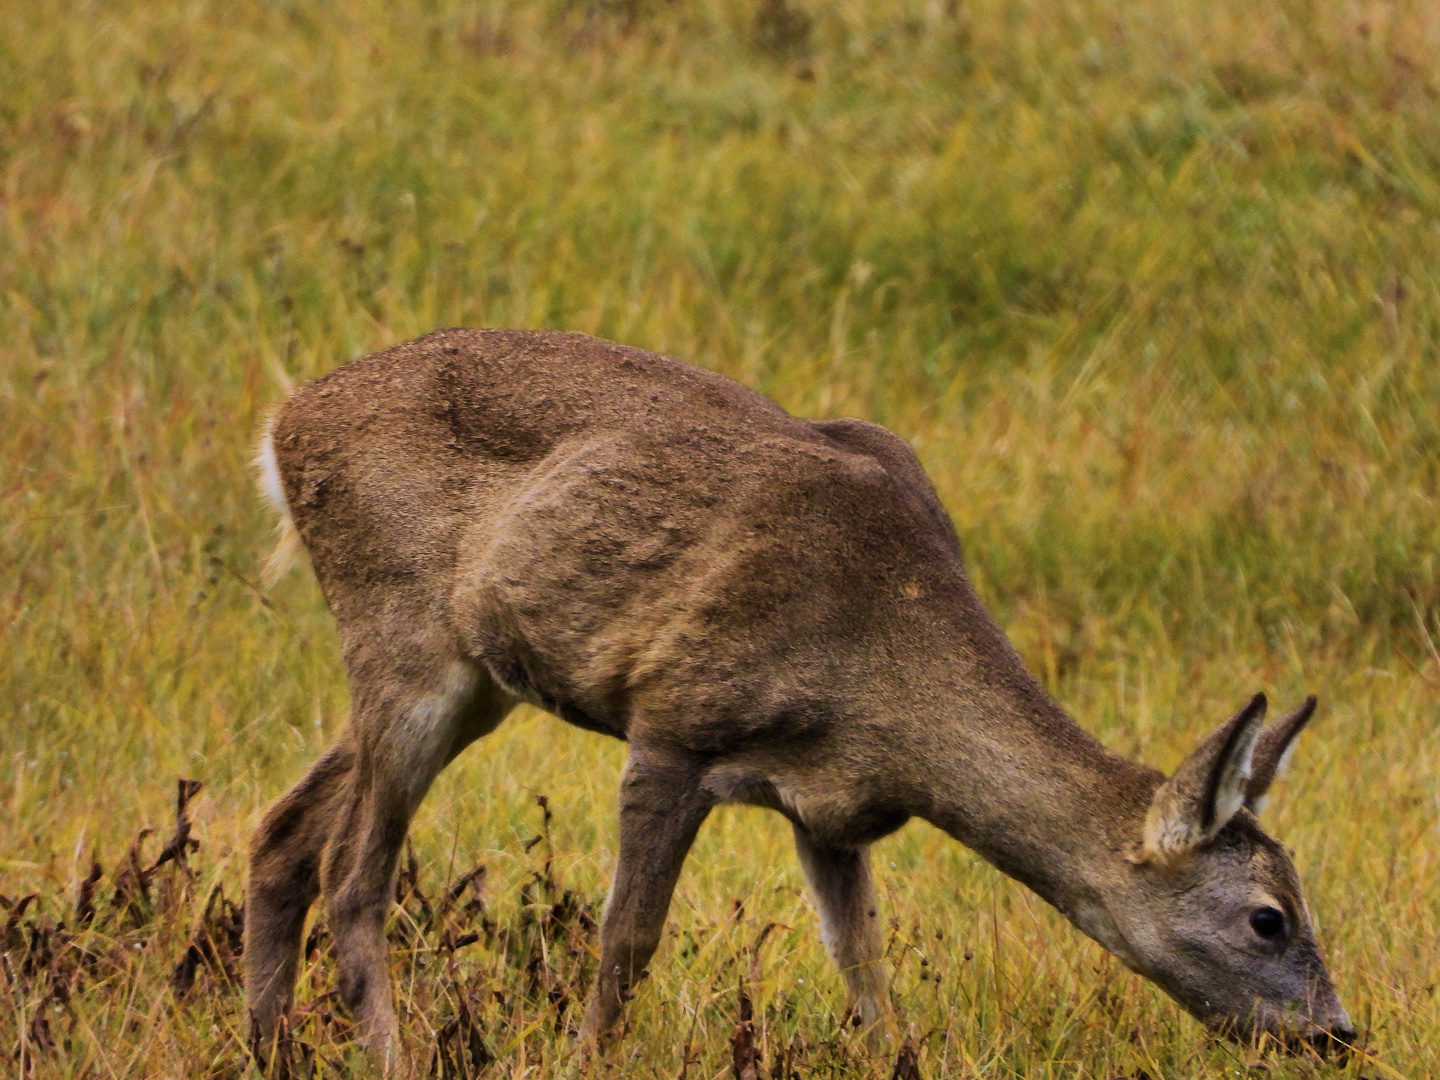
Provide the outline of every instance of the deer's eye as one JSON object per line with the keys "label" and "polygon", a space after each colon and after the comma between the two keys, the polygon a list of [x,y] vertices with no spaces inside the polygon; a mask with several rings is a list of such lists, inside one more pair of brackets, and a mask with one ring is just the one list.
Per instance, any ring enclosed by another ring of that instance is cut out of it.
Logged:
{"label": "deer's eye", "polygon": [[1249,918],[1250,926],[1259,937],[1266,939],[1274,939],[1279,937],[1284,933],[1286,921],[1284,913],[1272,907],[1267,906],[1258,908],[1251,913]]}

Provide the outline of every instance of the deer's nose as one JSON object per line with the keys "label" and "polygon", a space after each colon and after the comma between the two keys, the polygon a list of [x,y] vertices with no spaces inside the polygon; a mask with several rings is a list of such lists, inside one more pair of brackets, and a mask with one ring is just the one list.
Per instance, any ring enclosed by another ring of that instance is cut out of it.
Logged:
{"label": "deer's nose", "polygon": [[1356,1032],[1347,1025],[1324,1030],[1318,1029],[1307,1034],[1303,1041],[1323,1059],[1332,1055],[1341,1060],[1348,1054],[1356,1039]]}

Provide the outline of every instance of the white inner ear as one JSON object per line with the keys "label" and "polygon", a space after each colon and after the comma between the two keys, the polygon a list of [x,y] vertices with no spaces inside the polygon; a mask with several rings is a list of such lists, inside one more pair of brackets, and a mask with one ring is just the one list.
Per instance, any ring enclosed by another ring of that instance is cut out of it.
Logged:
{"label": "white inner ear", "polygon": [[1214,835],[1234,816],[1245,802],[1245,791],[1252,773],[1253,753],[1260,727],[1259,723],[1247,725],[1242,731],[1232,752],[1224,763],[1216,789],[1212,825],[1207,835]]}
{"label": "white inner ear", "polygon": [[1286,747],[1277,763],[1272,779],[1279,779],[1287,775],[1293,759],[1297,739],[1292,738]]}
{"label": "white inner ear", "polygon": [[[1288,771],[1294,752],[1295,741],[1293,739],[1286,747],[1276,764],[1271,777],[1271,783],[1284,777]],[[1268,793],[1247,797],[1246,802],[1253,814],[1260,817],[1268,801]]]}

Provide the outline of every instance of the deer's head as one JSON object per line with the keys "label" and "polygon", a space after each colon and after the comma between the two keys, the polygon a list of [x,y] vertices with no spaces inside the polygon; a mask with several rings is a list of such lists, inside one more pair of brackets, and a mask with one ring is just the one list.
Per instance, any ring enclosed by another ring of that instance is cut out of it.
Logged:
{"label": "deer's head", "polygon": [[1105,924],[1096,935],[1134,969],[1157,983],[1194,1015],[1216,1029],[1247,1040],[1269,1035],[1292,1048],[1308,1046],[1321,1050],[1354,1041],[1354,1031],[1320,956],[1297,874],[1287,851],[1263,831],[1256,815],[1293,742],[1315,710],[1314,697],[1280,721],[1261,729],[1267,701],[1259,694],[1240,713],[1214,731],[1153,794],[1139,838],[1128,853],[1117,889],[1103,899]]}

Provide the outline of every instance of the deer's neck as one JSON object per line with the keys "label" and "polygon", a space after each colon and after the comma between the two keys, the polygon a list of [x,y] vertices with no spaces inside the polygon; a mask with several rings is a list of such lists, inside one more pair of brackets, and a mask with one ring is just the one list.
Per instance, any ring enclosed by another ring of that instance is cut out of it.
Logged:
{"label": "deer's neck", "polygon": [[1148,771],[1112,753],[1081,728],[1047,695],[1006,645],[1004,652],[980,658],[961,653],[948,672],[932,682],[927,723],[919,726],[914,756],[918,813],[1038,893],[1092,937],[1123,956],[1124,947],[1106,913],[1106,895],[1112,894],[1154,783]]}

